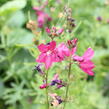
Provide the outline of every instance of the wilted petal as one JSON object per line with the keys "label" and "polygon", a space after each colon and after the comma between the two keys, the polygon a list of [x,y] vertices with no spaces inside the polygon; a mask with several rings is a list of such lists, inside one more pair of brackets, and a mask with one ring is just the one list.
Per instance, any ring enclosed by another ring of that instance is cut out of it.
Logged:
{"label": "wilted petal", "polygon": [[59,89],[65,86],[62,84],[58,84],[60,85],[57,85],[58,90]]}
{"label": "wilted petal", "polygon": [[42,76],[44,74],[43,70],[41,68],[42,64],[37,64],[39,65],[35,66],[35,68]]}

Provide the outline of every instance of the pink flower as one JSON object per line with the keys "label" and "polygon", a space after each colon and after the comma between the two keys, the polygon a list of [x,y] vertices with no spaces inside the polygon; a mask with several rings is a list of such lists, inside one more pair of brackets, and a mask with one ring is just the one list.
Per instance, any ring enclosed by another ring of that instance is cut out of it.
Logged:
{"label": "pink flower", "polygon": [[33,7],[33,8],[36,12],[38,25],[39,28],[42,28],[47,21],[51,21],[52,19],[49,15],[40,9],[40,7]]}
{"label": "pink flower", "polygon": [[93,52],[92,48],[88,48],[84,54],[83,56],[75,56],[77,55],[73,56],[73,60],[78,61],[79,62],[79,66],[83,71],[92,76],[94,75],[94,72],[92,70],[95,66],[93,62],[91,60],[94,55],[94,50]]}
{"label": "pink flower", "polygon": [[46,28],[46,32],[50,35],[54,36],[58,36],[62,34],[64,30],[65,29],[60,28],[60,29],[55,28],[57,27],[52,27],[51,29],[47,27]]}
{"label": "pink flower", "polygon": [[71,53],[67,46],[63,43],[61,43],[61,45],[60,43],[56,49],[58,51],[58,55],[63,59],[66,57],[69,57]]}
{"label": "pink flower", "polygon": [[47,26],[46,29],[45,29],[48,34],[52,33],[51,32],[51,28],[50,30]]}
{"label": "pink flower", "polygon": [[47,70],[50,66],[51,66],[54,61],[54,54],[55,56],[54,50],[56,46],[56,42],[54,41],[53,41],[49,43],[45,45],[46,44],[40,44],[38,47],[38,48],[41,53],[38,58],[39,59],[36,59],[37,62],[44,63]]}
{"label": "pink flower", "polygon": [[40,89],[44,89],[44,88],[48,87],[48,84],[44,83],[45,84],[40,85]]}
{"label": "pink flower", "polygon": [[74,46],[74,47],[70,49],[63,43],[59,44],[56,48],[56,43],[57,42],[53,41],[49,43],[45,45],[46,44],[40,44],[38,47],[38,48],[41,53],[38,58],[39,59],[36,59],[37,62],[44,63],[46,68],[47,69],[51,67],[54,62],[60,62],[64,60],[65,58],[66,57],[73,56],[76,51],[76,46]]}
{"label": "pink flower", "polygon": [[68,47],[67,45],[63,43],[59,44],[57,48],[55,49],[58,51],[58,55],[63,59],[66,57],[73,56],[75,53],[77,48],[76,43],[77,45],[77,39],[76,38],[73,40],[69,40],[69,44],[70,43],[69,45],[67,41]]}

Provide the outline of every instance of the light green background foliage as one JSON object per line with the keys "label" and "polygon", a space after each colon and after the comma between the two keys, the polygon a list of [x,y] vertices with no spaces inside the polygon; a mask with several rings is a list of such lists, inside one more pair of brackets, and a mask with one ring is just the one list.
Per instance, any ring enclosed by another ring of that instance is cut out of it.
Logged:
{"label": "light green background foliage", "polygon": [[[45,100],[45,94],[44,90],[39,90],[39,85],[42,84],[42,78],[37,74],[39,73],[32,70],[36,64],[35,59],[38,55],[37,47],[33,44],[32,39],[34,36],[25,26],[28,19],[28,11],[30,11],[31,19],[36,20],[35,12],[32,9],[33,6],[40,6],[37,0],[0,0],[0,109],[46,109],[44,104]],[[94,70],[95,74],[94,78],[89,77],[76,66],[72,66],[72,76],[73,74],[72,81],[70,87],[69,93],[70,97],[66,109],[109,109],[109,68],[109,24],[106,22],[109,17],[109,7],[104,4],[106,0],[62,0],[61,4],[54,2],[57,0],[49,0],[49,4],[46,8],[46,12],[47,12],[52,16],[53,20],[50,25],[60,27],[65,23],[65,18],[61,18],[59,19],[58,15],[60,12],[64,12],[64,7],[67,3],[71,9],[72,7],[72,17],[75,18],[77,26],[73,32],[73,36],[71,36],[67,33],[60,37],[56,39],[57,43],[65,41],[73,37],[77,37],[79,40],[78,44],[78,48],[77,52],[81,56],[88,47],[92,47],[95,51],[95,55],[93,61],[97,67]],[[50,69],[49,74],[49,78],[51,79],[54,73],[60,73],[62,79],[66,79],[65,78],[67,71],[66,66],[68,62],[62,62],[60,67],[60,63],[54,64],[52,68]],[[43,30],[41,33],[41,37],[39,41],[41,43],[42,40],[45,40],[46,42],[50,41],[46,34]],[[62,96],[64,95],[64,87],[60,90],[55,90],[52,87],[50,90],[57,93]],[[103,16],[103,21],[99,23],[96,19],[97,16]],[[50,9],[52,6],[55,10],[51,14]],[[61,108],[62,104],[58,107]],[[84,79],[88,77],[88,80]]]}

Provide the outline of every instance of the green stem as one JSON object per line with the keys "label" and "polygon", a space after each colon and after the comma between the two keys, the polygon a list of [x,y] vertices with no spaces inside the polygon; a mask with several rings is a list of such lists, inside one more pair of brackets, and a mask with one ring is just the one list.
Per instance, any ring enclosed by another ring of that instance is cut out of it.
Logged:
{"label": "green stem", "polygon": [[67,101],[68,97],[69,85],[70,80],[71,68],[71,60],[69,64],[68,77],[68,83],[66,88],[65,99],[63,109],[65,109],[65,108]]}
{"label": "green stem", "polygon": [[[46,99],[47,109],[49,109],[49,105],[48,92],[48,85],[46,88]],[[46,84],[48,84],[48,71],[47,69],[46,76]]]}

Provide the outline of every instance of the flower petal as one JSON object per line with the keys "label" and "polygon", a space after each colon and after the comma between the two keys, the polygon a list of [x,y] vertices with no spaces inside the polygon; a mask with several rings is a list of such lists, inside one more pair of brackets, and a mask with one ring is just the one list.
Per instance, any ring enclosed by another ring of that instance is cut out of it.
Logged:
{"label": "flower petal", "polygon": [[33,10],[38,11],[40,11],[40,7],[33,7]]}
{"label": "flower petal", "polygon": [[72,47],[71,54],[74,55],[77,49],[76,45],[73,49]]}
{"label": "flower petal", "polygon": [[57,80],[59,78],[59,74],[57,74],[59,73],[55,74],[52,80],[53,82],[53,80]]}
{"label": "flower petal", "polygon": [[38,58],[37,60],[36,58],[36,62],[44,63],[46,61],[46,57],[47,57],[46,53],[41,53]]}
{"label": "flower petal", "polygon": [[50,34],[51,31],[50,30],[47,26],[45,29],[48,34]]}
{"label": "flower petal", "polygon": [[91,61],[82,61],[84,62],[80,62],[80,67],[87,69],[93,69],[95,66],[93,62]]}
{"label": "flower petal", "polygon": [[95,66],[93,62],[89,61],[87,61],[83,62],[85,61],[81,62],[80,61],[79,65],[82,70],[88,74],[92,76],[94,75],[94,72],[92,70]]}
{"label": "flower petal", "polygon": [[54,41],[50,42],[49,49],[50,51],[51,49],[51,51],[55,49],[56,45],[56,43],[57,42]]}
{"label": "flower petal", "polygon": [[50,55],[46,57],[45,64],[46,69],[50,68],[53,62],[51,56]]}
{"label": "flower petal", "polygon": [[67,56],[70,56],[71,52],[70,51],[64,43],[63,43],[59,44],[59,46],[57,48],[57,49],[59,56],[63,58]]}
{"label": "flower petal", "polygon": [[90,69],[87,69],[81,68],[84,72],[91,76],[94,76],[94,72]]}
{"label": "flower petal", "polygon": [[94,52],[92,48],[88,48],[84,54],[83,57],[85,60],[89,60],[92,59],[93,55],[94,57]]}
{"label": "flower petal", "polygon": [[48,50],[48,49],[47,45],[41,44],[38,46],[39,51],[42,52],[47,52]]}
{"label": "flower petal", "polygon": [[84,60],[83,57],[75,55],[74,57],[73,55],[73,60],[75,61],[82,62]]}
{"label": "flower petal", "polygon": [[38,23],[38,27],[41,28],[42,28],[45,23],[45,18],[43,14],[40,14],[38,17],[37,21]]}

